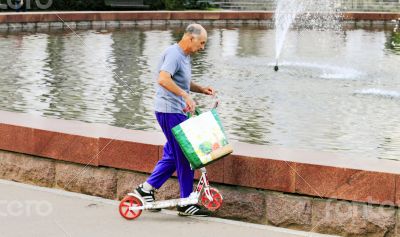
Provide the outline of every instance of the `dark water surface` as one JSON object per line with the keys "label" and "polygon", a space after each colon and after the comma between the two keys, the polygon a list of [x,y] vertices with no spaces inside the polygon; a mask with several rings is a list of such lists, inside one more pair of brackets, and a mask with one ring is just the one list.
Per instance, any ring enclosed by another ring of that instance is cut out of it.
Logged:
{"label": "dark water surface", "polygon": [[[337,32],[302,30],[290,31],[282,53],[279,72],[273,72],[275,53],[275,31],[264,27],[243,27],[209,28],[209,40],[205,51],[193,57],[193,80],[200,84],[214,86],[219,92],[220,105],[219,113],[230,139],[251,143],[277,145],[292,148],[355,153],[363,157],[373,157],[400,160],[400,53],[392,45],[394,34],[388,29],[353,29]],[[92,30],[72,32],[63,31],[39,33],[0,33],[0,110],[39,114],[43,116],[100,123],[141,130],[159,130],[153,111],[154,84],[153,71],[164,48],[178,41],[182,33],[179,29],[164,27],[100,31]],[[212,100],[200,95],[194,97],[202,107],[211,106]]]}

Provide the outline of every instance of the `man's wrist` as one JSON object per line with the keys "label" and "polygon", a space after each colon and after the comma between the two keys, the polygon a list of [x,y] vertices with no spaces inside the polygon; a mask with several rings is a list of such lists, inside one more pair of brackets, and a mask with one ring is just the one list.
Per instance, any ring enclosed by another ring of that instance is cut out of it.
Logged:
{"label": "man's wrist", "polygon": [[181,96],[186,100],[189,96],[189,94],[184,91],[183,92]]}

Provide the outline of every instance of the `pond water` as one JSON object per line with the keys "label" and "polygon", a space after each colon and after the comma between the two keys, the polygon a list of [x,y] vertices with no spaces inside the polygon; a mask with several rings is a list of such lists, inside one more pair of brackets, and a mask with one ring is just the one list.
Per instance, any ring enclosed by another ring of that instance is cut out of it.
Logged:
{"label": "pond water", "polygon": [[[205,51],[193,57],[193,80],[202,85],[211,85],[217,89],[220,101],[218,110],[229,139],[256,144],[274,145],[293,148],[354,153],[364,157],[372,157],[388,159],[400,159],[400,52],[392,44],[395,36],[391,29],[361,29],[351,28],[338,32],[322,31],[307,29],[289,31],[280,59],[280,70],[274,73],[275,57],[275,30],[267,27],[240,26],[236,27],[208,27],[209,39]],[[154,82],[153,73],[163,49],[179,40],[182,34],[182,29],[158,26],[150,28],[143,27],[120,30],[97,30],[18,33],[0,33],[0,110],[38,114],[42,116],[99,123],[141,130],[160,130],[153,113]],[[205,109],[209,108],[213,100],[197,94],[194,99]]]}

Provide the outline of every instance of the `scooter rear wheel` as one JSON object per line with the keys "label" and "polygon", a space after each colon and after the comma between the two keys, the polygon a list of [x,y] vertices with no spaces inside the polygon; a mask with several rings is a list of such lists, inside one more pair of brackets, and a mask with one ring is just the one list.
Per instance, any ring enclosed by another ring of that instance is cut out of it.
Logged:
{"label": "scooter rear wheel", "polygon": [[213,201],[210,201],[207,197],[206,193],[204,192],[202,193],[201,198],[201,202],[204,207],[211,211],[215,211],[219,209],[222,205],[223,201],[223,198],[219,191],[215,188],[210,188],[210,193],[213,199]]}
{"label": "scooter rear wheel", "polygon": [[131,210],[128,208],[133,207],[138,207],[143,206],[141,199],[135,196],[130,195],[126,195],[121,201],[119,205],[119,212],[121,216],[128,220],[132,220],[135,219],[141,215],[142,211],[143,210]]}

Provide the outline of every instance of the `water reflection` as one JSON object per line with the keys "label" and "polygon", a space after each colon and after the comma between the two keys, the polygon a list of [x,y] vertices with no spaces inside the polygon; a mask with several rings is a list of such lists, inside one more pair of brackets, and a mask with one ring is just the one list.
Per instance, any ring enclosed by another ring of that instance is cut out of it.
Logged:
{"label": "water reflection", "polygon": [[[264,27],[241,27],[237,28],[208,28],[209,38],[206,50],[193,57],[193,80],[204,85],[212,85],[218,90],[221,102],[219,113],[230,139],[252,143],[279,145],[289,147],[333,151],[348,151],[363,156],[397,160],[400,154],[399,105],[400,83],[398,79],[399,52],[388,43],[399,39],[392,31],[377,30],[349,29],[341,33],[317,31],[307,29],[290,31],[283,55],[279,73],[273,72],[275,31]],[[111,31],[79,31],[75,34],[62,32],[0,34],[0,57],[4,60],[0,65],[0,104],[2,110],[19,111],[61,118],[103,123],[123,127],[146,130],[159,130],[153,113],[154,81],[154,72],[163,49],[180,40],[184,29],[161,26]],[[197,94],[195,98],[202,107],[211,107],[211,99]]]}
{"label": "water reflection", "polygon": [[227,57],[236,56],[237,54],[238,47],[239,43],[239,33],[238,29],[222,29],[220,32],[220,41],[221,53],[222,57]]}
{"label": "water reflection", "polygon": [[274,35],[274,30],[268,29],[264,27],[250,27],[248,28],[239,28],[239,33],[238,54],[242,57],[256,56],[267,55],[271,55],[275,53],[274,44],[266,44],[266,42],[274,42],[275,39],[273,39]]}
{"label": "water reflection", "polygon": [[18,90],[20,86],[20,81],[21,79],[17,73],[18,71],[14,68],[19,65],[17,54],[22,50],[23,44],[23,35],[16,35],[12,36],[6,35],[0,38],[0,56],[3,60],[0,64],[1,77],[0,84],[0,100],[5,110],[18,111],[25,111],[24,108],[20,108],[21,101],[22,95],[22,91]]}
{"label": "water reflection", "polygon": [[77,119],[85,121],[90,121],[94,118],[100,122],[114,122],[108,101],[112,100],[115,95],[108,92],[114,83],[112,70],[114,66],[114,59],[112,46],[113,42],[110,34],[95,35],[92,31],[86,32],[79,32],[77,36],[73,34],[62,36],[53,36],[49,43],[51,56],[48,60],[48,65],[51,70],[52,80],[51,87],[53,91],[49,96],[53,107],[46,112],[50,114],[57,110],[62,117],[69,119]]}
{"label": "water reflection", "polygon": [[143,55],[143,51],[146,40],[146,34],[142,31],[131,31],[127,32],[123,31],[121,32],[113,32],[112,37],[114,42],[113,46],[115,57],[114,81],[116,82],[114,86],[109,93],[116,95],[112,103],[117,109],[113,113],[113,115],[116,119],[115,125],[125,127],[149,128],[145,125],[147,120],[143,117],[144,112],[143,95],[145,88],[142,81],[139,79],[143,74],[147,75],[147,60]]}

